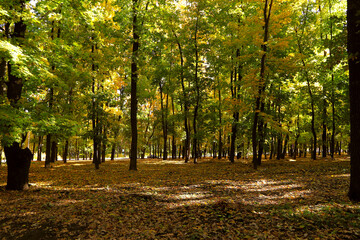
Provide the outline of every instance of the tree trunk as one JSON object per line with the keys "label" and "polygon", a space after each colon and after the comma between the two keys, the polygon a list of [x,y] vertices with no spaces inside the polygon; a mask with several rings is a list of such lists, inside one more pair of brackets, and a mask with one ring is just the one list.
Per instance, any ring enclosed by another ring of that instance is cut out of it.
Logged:
{"label": "tree trunk", "polygon": [[46,137],[46,146],[45,155],[46,153],[45,160],[45,168],[47,168],[51,167],[51,134],[48,134]]}
{"label": "tree trunk", "polygon": [[101,162],[104,163],[106,159],[106,145],[103,141],[102,145],[101,158]]}
{"label": "tree trunk", "polygon": [[198,146],[197,123],[198,113],[200,105],[200,93],[199,78],[198,74],[199,68],[199,54],[197,38],[198,38],[198,34],[199,14],[199,9],[197,9],[198,13],[198,15],[196,19],[196,22],[194,36],[195,57],[195,73],[194,77],[195,83],[195,88],[196,92],[195,99],[196,99],[194,108],[193,125],[194,135],[193,139],[194,159],[194,163],[197,163],[198,155]]}
{"label": "tree trunk", "polygon": [[112,162],[113,161],[115,157],[115,155],[116,143],[114,143],[112,144],[111,157]]}
{"label": "tree trunk", "polygon": [[137,10],[138,4],[138,0],[132,0],[132,14],[133,12],[132,27],[133,41],[132,46],[131,69],[131,108],[130,112],[131,122],[131,142],[130,159],[130,163],[129,170],[137,171],[137,143],[138,139],[137,126],[137,116],[138,104],[137,93],[138,71],[138,52],[140,43],[139,42],[140,37],[139,36],[138,22],[137,20],[138,14]]}
{"label": "tree trunk", "polygon": [[349,88],[350,92],[350,110],[351,138],[350,149],[351,165],[350,186],[348,195],[351,201],[358,202],[360,201],[360,112],[358,108],[360,104],[360,64],[359,60],[360,48],[360,9],[360,1],[356,0],[347,0],[348,6],[347,16],[348,24],[347,23],[348,31],[348,45],[350,82]]}
{"label": "tree trunk", "polygon": [[[28,180],[29,170],[31,162],[33,155],[29,148],[21,149],[19,143],[15,142],[10,147],[8,146],[4,148],[4,150],[7,162],[8,168],[7,185],[6,189],[11,190],[23,190],[28,188]],[[21,99],[21,95],[23,84],[23,79],[14,74],[12,70],[13,66],[12,63],[8,62],[8,73],[7,92],[7,97],[10,103],[13,108],[19,108],[17,103]],[[26,26],[21,16],[19,21],[15,22],[14,31],[11,37],[13,40],[13,44],[21,46],[25,38]],[[21,0],[17,2],[20,7],[22,13],[25,9],[25,1]],[[6,25],[9,27],[6,23],[5,26],[6,29]]]}
{"label": "tree trunk", "polygon": [[42,156],[42,152],[43,140],[43,136],[39,136],[38,143],[38,150],[37,157],[37,161],[41,161],[42,159],[41,160]]}
{"label": "tree trunk", "polygon": [[277,155],[276,159],[279,160],[280,160],[282,156],[281,157],[282,153],[282,136],[280,132],[279,134],[277,144]]}
{"label": "tree trunk", "polygon": [[168,127],[167,114],[168,116],[168,93],[166,96],[166,100],[165,109],[164,106],[163,99],[164,101],[163,87],[164,87],[161,81],[160,81],[159,85],[160,93],[160,97],[161,115],[162,124],[163,134],[163,160],[167,160],[168,152],[167,145]]}
{"label": "tree trunk", "polygon": [[[257,130],[259,122],[259,114],[260,108],[264,101],[262,94],[264,93],[266,87],[265,82],[265,64],[267,53],[267,44],[269,37],[269,26],[273,0],[265,0],[265,4],[263,13],[264,17],[264,25],[263,29],[264,31],[263,44],[261,45],[261,49],[263,53],[261,60],[260,73],[261,83],[258,87],[258,95],[256,99],[254,114],[254,119],[252,128],[253,162],[253,166],[255,170],[261,164],[261,156],[257,157],[257,144],[258,146]],[[262,123],[259,124],[262,125]]]}
{"label": "tree trunk", "polygon": [[52,141],[51,146],[51,152],[50,161],[51,163],[55,163],[56,159],[57,151],[57,141]]}
{"label": "tree trunk", "polygon": [[4,148],[7,161],[8,170],[7,183],[6,190],[24,190],[28,188],[28,178],[30,165],[33,158],[33,154],[31,152],[29,148],[21,149],[18,143],[13,143],[13,145],[9,147]]}
{"label": "tree trunk", "polygon": [[219,136],[218,153],[218,159],[221,159],[222,157],[222,150],[223,146],[222,137],[222,118],[221,103],[222,105],[221,98],[221,90],[220,87],[218,91],[219,97],[219,121],[220,125],[219,130]]}
{"label": "tree trunk", "polygon": [[[327,155],[327,123],[326,125],[327,113],[326,107],[327,103],[325,98],[323,101],[323,125],[322,142],[322,156],[324,159]],[[324,97],[325,95],[325,90],[324,92]]]}
{"label": "tree trunk", "polygon": [[69,146],[69,140],[67,139],[65,143],[64,149],[63,160],[64,163],[67,163],[68,152]]}
{"label": "tree trunk", "polygon": [[[241,69],[241,65],[239,64],[235,70],[234,72],[235,74],[233,77],[233,72],[231,72],[231,88],[232,98],[238,101],[240,98],[240,81],[242,80]],[[229,159],[231,163],[234,163],[235,155],[235,148],[237,133],[237,127],[239,120],[239,112],[237,109],[233,114],[233,121],[232,128],[231,143],[230,150]],[[240,56],[240,51],[241,50],[237,49],[236,54],[236,55],[237,60]]]}
{"label": "tree trunk", "polygon": [[281,153],[281,158],[284,159],[285,159],[287,147],[289,139],[289,135],[287,134],[285,138],[285,141],[282,154]]}

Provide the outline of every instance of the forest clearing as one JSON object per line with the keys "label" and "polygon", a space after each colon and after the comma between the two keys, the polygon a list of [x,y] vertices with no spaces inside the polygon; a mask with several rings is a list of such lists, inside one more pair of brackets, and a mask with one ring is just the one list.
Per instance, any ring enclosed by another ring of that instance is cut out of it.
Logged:
{"label": "forest clearing", "polygon": [[104,162],[99,170],[95,170],[90,161],[71,161],[66,164],[57,161],[52,168],[44,168],[42,162],[32,162],[29,179],[31,186],[27,191],[5,191],[6,179],[6,167],[0,166],[0,239],[168,239],[360,239],[360,205],[351,203],[347,197],[350,164],[348,156],[337,156],[334,160],[326,159],[312,160],[305,158],[278,160],[264,160],[261,167],[257,171],[252,168],[251,162],[244,160],[232,164],[226,159],[199,159],[198,164],[185,164],[183,160],[169,160],[151,159],[139,160],[138,165],[139,171],[128,171],[128,160]]}

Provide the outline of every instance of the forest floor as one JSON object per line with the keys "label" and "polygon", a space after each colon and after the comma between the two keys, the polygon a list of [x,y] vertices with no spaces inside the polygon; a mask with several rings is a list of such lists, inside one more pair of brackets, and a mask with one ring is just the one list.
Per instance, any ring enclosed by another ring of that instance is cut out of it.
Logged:
{"label": "forest floor", "polygon": [[5,191],[6,179],[6,164],[0,166],[0,239],[123,239],[360,239],[360,204],[352,204],[346,196],[349,184],[349,158],[345,156],[334,159],[321,159],[314,161],[303,158],[295,160],[265,160],[259,170],[255,171],[249,162],[238,162],[231,164],[227,160],[201,159],[197,165],[190,163],[184,165],[183,160],[170,160],[166,161],[155,159],[138,160],[138,171],[128,172],[129,161],[104,162],[97,171],[89,161],[73,161],[66,164],[58,162],[51,169],[45,169],[42,162],[33,162],[30,171],[30,189],[26,191]]}

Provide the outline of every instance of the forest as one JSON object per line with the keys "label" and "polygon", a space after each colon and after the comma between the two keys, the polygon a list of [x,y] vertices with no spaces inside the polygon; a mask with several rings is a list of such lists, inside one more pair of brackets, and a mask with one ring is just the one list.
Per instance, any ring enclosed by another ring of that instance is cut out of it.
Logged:
{"label": "forest", "polygon": [[[313,159],[347,153],[350,133],[346,38],[346,1],[314,1],[135,1],[121,4],[115,1],[23,1],[23,6],[10,1],[2,6],[1,59],[1,129],[3,142],[21,141],[35,153],[34,159],[46,159],[49,164],[58,156],[65,161],[69,159],[93,158],[96,163],[111,155],[129,156],[142,158],[151,155],[165,159],[179,157],[196,160],[202,156],[228,157],[232,163],[238,154],[244,157],[254,156],[254,166],[260,165],[260,155],[280,159],[289,153],[292,157],[311,155]],[[9,67],[14,77],[22,81],[21,97],[14,97],[15,108],[6,95]],[[24,29],[15,29],[13,23],[20,18]]]}
{"label": "forest", "polygon": [[[360,79],[358,55],[360,50],[359,3],[354,0],[85,0],[1,0],[0,7],[0,207],[3,213],[9,207],[11,215],[0,213],[0,238],[3,229],[5,238],[34,239],[73,238],[112,238],[181,239],[251,238],[337,238],[355,239],[360,237],[360,207],[355,202],[360,202]],[[149,209],[148,217],[156,215],[158,224],[137,236],[145,226],[136,224],[137,218],[147,218],[137,213],[127,222],[121,217]],[[184,220],[190,214],[195,223],[184,222],[184,232],[167,223],[171,213]],[[89,216],[102,209],[109,214],[103,217],[109,222],[108,228],[98,228],[102,220]],[[114,219],[127,231],[121,235],[113,235],[109,229],[115,228]],[[64,219],[51,219],[46,212],[65,210]],[[74,214],[73,204],[83,206],[88,215]],[[213,230],[205,228],[199,216],[216,225]],[[272,217],[280,220],[279,227],[269,226],[267,220]],[[76,223],[65,223],[71,214],[81,216]],[[34,231],[22,232],[21,225],[27,226],[34,221],[40,224],[29,227]],[[245,229],[255,229],[255,232],[238,230],[235,224],[242,221]],[[32,216],[37,208],[42,209],[41,220]],[[116,204],[123,204],[124,210],[115,213]],[[188,200],[189,204],[180,204],[179,199]],[[31,202],[37,198],[43,199],[43,203]],[[293,230],[286,225],[286,221],[293,223]],[[29,190],[15,193],[5,190]],[[20,219],[21,214],[27,218],[26,222]],[[131,224],[140,230],[130,229]],[[247,221],[254,218],[261,222]],[[251,195],[258,190],[259,196]]]}

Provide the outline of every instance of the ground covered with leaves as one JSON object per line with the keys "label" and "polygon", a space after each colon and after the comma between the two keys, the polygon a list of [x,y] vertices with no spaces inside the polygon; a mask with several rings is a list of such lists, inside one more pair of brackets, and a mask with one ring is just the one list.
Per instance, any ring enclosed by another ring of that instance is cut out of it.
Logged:
{"label": "ground covered with leaves", "polygon": [[344,157],[333,160],[325,159],[313,161],[308,159],[272,161],[264,161],[259,171],[253,170],[250,163],[244,162],[230,163],[225,160],[203,159],[197,164],[184,164],[182,160],[168,161],[150,159],[139,160],[137,172],[128,172],[129,161],[105,162],[99,170],[95,170],[93,165],[87,161],[72,162],[65,164],[58,162],[50,169],[45,169],[41,162],[33,162],[30,171],[30,191],[5,191],[6,179],[6,166],[0,166],[0,239],[173,239],[360,239],[360,205],[349,202],[346,196],[349,183],[349,159]]}

